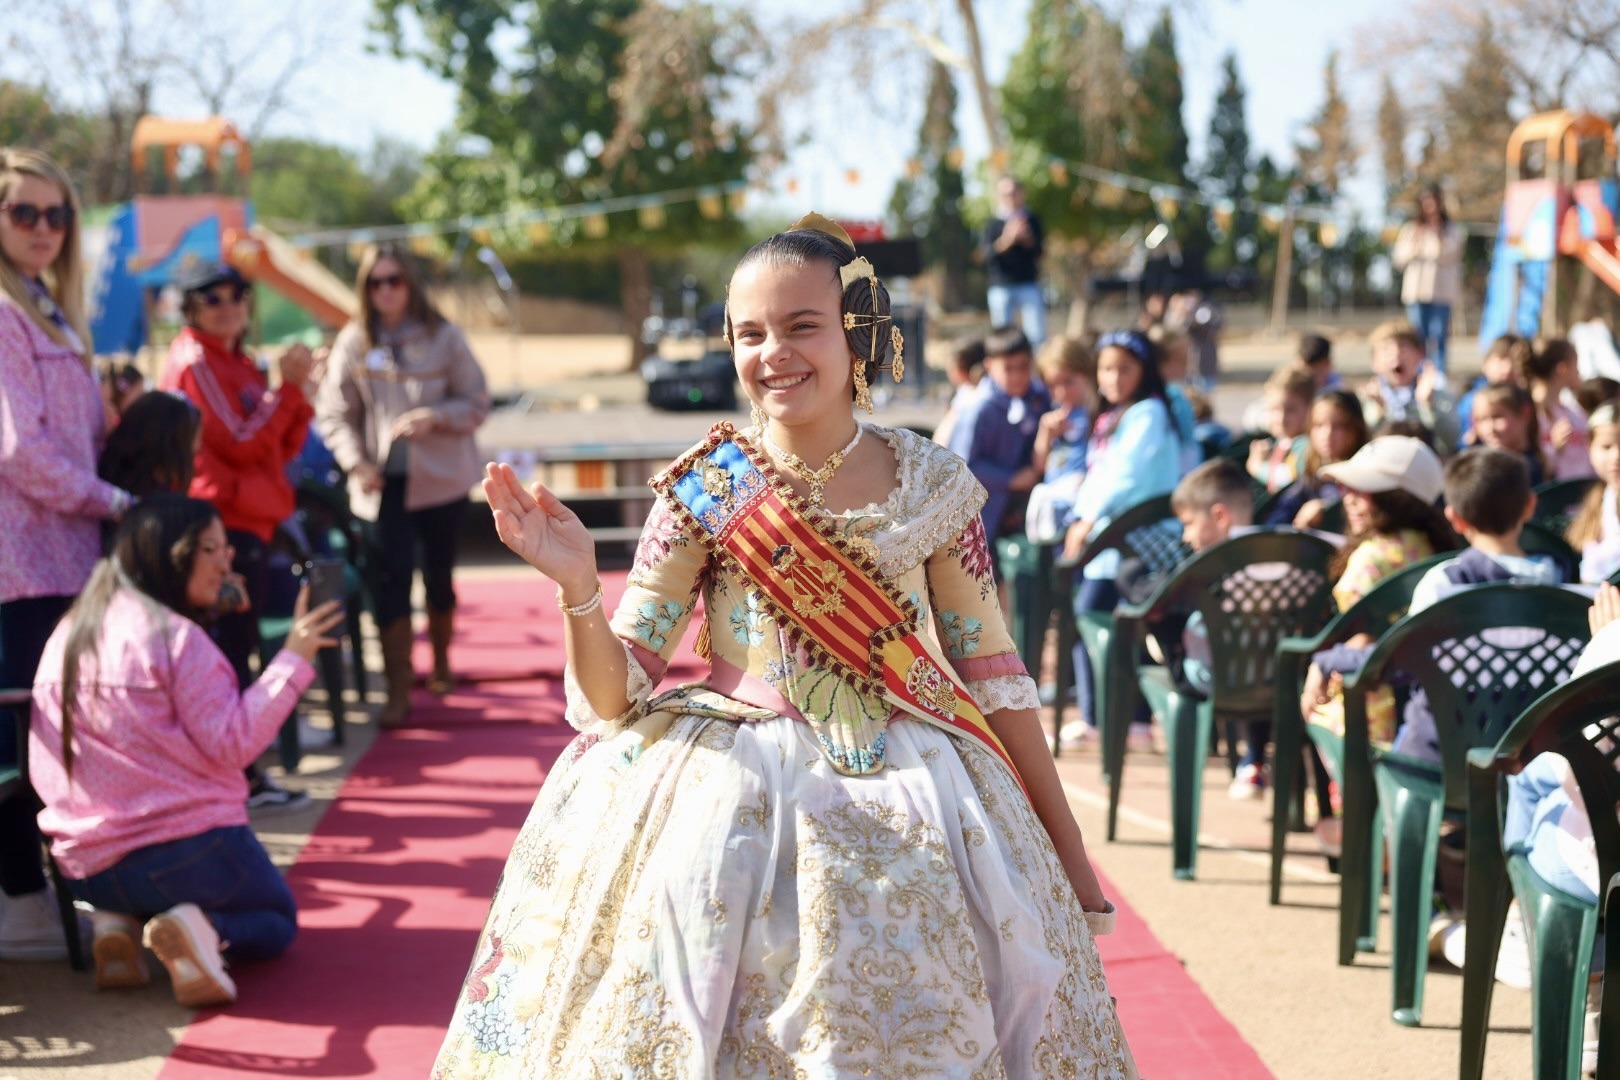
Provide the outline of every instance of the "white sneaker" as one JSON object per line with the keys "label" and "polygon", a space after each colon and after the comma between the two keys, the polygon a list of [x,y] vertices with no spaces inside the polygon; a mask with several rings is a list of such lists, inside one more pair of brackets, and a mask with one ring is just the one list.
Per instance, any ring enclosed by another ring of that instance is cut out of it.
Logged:
{"label": "white sneaker", "polygon": [[97,911],[93,915],[94,936],[92,949],[96,985],[98,989],[141,988],[149,983],[151,976],[140,946],[141,925],[134,917],[118,913]]}
{"label": "white sneaker", "polygon": [[[20,896],[5,896],[0,911],[0,960],[15,961],[53,961],[67,958],[68,952],[61,917],[54,891],[48,885],[45,889]],[[82,925],[79,929],[82,939],[84,931]]]}
{"label": "white sneaker", "polygon": [[149,920],[144,929],[144,941],[168,970],[177,1003],[190,1008],[235,1003],[237,987],[226,972],[218,934],[208,919],[194,903],[183,903]]}
{"label": "white sneaker", "polygon": [[1062,725],[1059,732],[1059,744],[1062,749],[1077,750],[1088,748],[1098,742],[1099,734],[1096,728],[1082,720],[1076,720]]}
{"label": "white sneaker", "polygon": [[1250,764],[1240,765],[1228,789],[1228,797],[1234,800],[1244,800],[1259,799],[1264,796],[1267,785],[1266,771],[1259,764]]}

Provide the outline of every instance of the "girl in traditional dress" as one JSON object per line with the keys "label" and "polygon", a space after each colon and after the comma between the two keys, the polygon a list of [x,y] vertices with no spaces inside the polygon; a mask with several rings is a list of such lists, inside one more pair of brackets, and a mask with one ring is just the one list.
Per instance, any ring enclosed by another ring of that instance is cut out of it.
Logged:
{"label": "girl in traditional dress", "polygon": [[[887,293],[841,228],[814,214],[747,253],[730,282],[726,325],[755,424],[740,433],[724,423],[653,481],[658,493],[621,603],[604,612],[591,539],[577,518],[540,484],[524,490],[510,467],[491,465],[485,487],[502,541],[557,584],[567,635],[567,717],[583,733],[562,753],[513,849],[435,1069],[436,1077],[755,1076],[1118,1077],[1132,1074],[1093,938],[1110,914],[1037,723],[1037,694],[1003,626],[979,513],[986,494],[958,457],[911,433],[861,424],[852,413],[881,367],[901,367]],[[701,597],[706,614],[697,645],[713,665],[705,682],[653,694]]]}

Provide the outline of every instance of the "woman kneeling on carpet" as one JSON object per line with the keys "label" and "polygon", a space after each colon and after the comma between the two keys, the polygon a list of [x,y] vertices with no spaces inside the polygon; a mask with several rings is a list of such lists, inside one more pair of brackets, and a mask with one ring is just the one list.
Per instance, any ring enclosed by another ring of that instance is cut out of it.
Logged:
{"label": "woman kneeling on carpet", "polygon": [[[581,522],[540,484],[525,491],[509,466],[491,466],[484,485],[502,541],[558,585],[567,636],[567,717],[583,733],[561,754],[515,844],[434,1072],[440,1078],[636,1075],[1132,1076],[1092,933],[1112,919],[1037,723],[1037,694],[1004,628],[979,513],[986,494],[958,457],[912,433],[859,424],[851,403],[870,408],[870,382],[886,366],[899,378],[902,354],[886,291],[840,227],[814,214],[746,254],[729,286],[727,333],[755,423],[741,432],[724,423],[653,481],[659,498],[643,532],[627,592],[611,616],[604,610],[591,539]],[[713,667],[704,683],[653,694],[701,597],[707,615],[696,646]]]}
{"label": "woman kneeling on carpet", "polygon": [[246,690],[240,690],[231,664],[200,623],[216,606],[233,554],[219,515],[206,501],[159,493],[139,502],[120,522],[111,555],[98,563],[88,585],[49,639],[35,683],[29,751],[31,777],[44,805],[38,820],[76,897],[94,905],[96,982],[102,988],[144,985],[149,979],[140,947],[141,936],[168,969],[177,1001],[192,1007],[235,1001],[225,961],[268,959],[286,950],[297,929],[292,892],[247,824],[245,768],[265,750],[313,678],[311,660],[343,617],[336,600],[309,612],[307,590],[300,594],[285,646]]}

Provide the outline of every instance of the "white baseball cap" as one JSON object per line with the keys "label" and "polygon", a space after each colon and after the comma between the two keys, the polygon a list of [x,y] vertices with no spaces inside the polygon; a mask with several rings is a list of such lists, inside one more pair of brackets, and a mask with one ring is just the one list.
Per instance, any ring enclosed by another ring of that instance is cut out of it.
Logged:
{"label": "white baseball cap", "polygon": [[1443,468],[1437,455],[1418,438],[1392,435],[1375,438],[1367,443],[1350,460],[1322,467],[1320,475],[1353,490],[1370,494],[1398,490],[1406,491],[1426,503],[1433,504],[1443,493]]}

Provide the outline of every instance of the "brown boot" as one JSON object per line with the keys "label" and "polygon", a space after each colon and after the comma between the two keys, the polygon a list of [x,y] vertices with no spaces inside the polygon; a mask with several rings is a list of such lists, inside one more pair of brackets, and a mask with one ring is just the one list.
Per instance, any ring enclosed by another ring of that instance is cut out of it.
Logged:
{"label": "brown boot", "polygon": [[379,634],[382,648],[387,699],[378,719],[381,728],[393,728],[402,725],[409,714],[413,677],[411,657],[414,634],[409,616],[404,616],[380,628]]}
{"label": "brown boot", "polygon": [[430,607],[428,613],[428,633],[433,655],[433,671],[427,685],[430,692],[441,696],[450,692],[456,682],[449,663],[449,650],[454,631],[454,610],[437,610]]}

